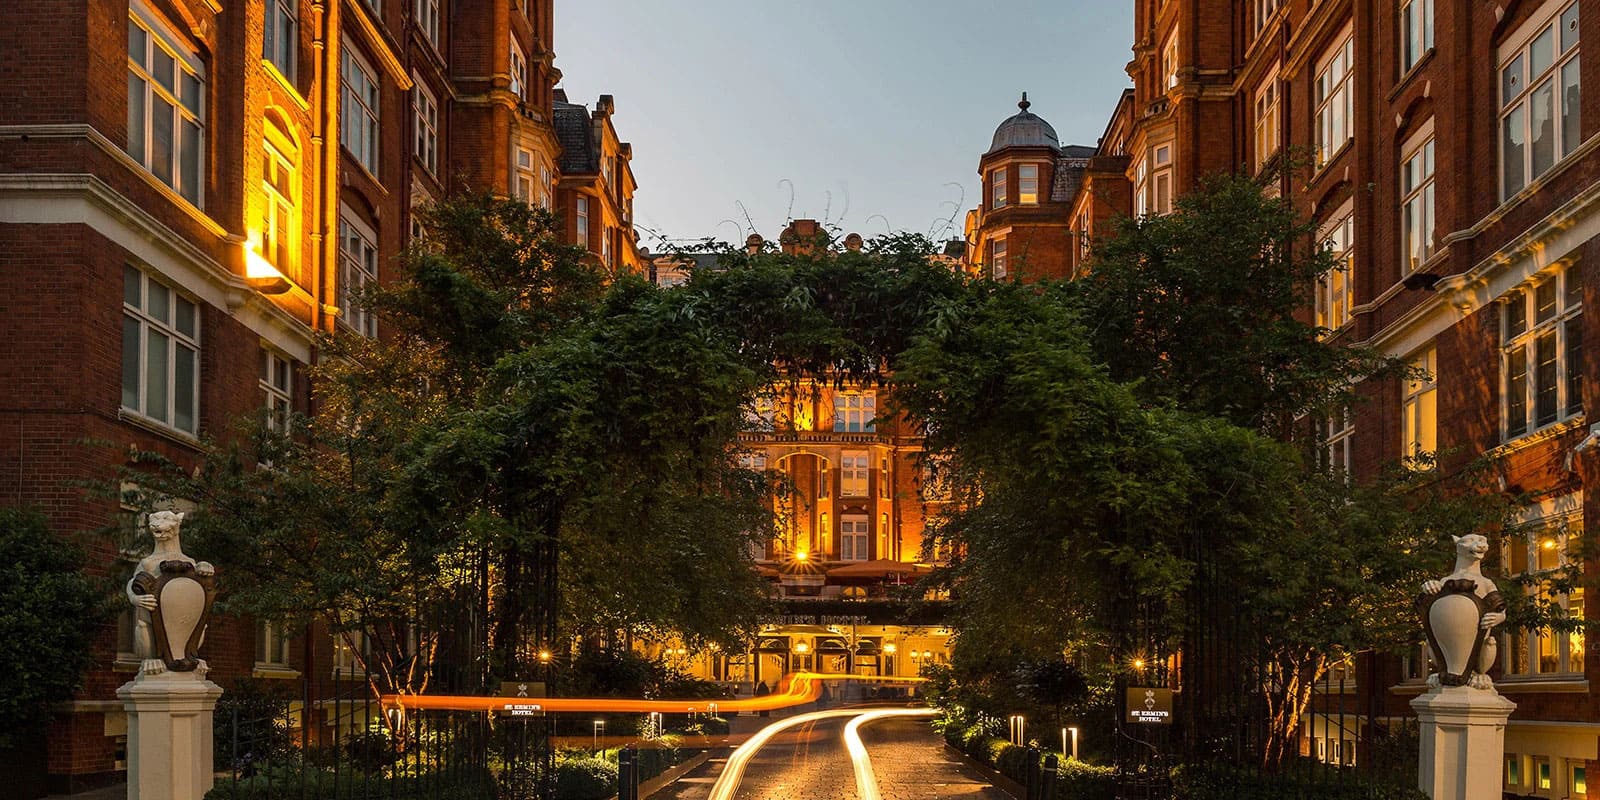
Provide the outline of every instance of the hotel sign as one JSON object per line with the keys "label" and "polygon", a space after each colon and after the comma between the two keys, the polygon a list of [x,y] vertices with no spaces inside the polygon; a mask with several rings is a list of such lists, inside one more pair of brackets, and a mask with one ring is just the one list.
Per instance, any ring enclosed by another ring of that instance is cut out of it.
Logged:
{"label": "hotel sign", "polygon": [[1172,689],[1151,687],[1131,687],[1127,689],[1126,706],[1126,721],[1130,723],[1167,725],[1172,724],[1173,694]]}
{"label": "hotel sign", "polygon": [[863,615],[777,615],[760,617],[759,622],[764,625],[781,626],[817,625],[824,626],[838,625],[842,626],[871,624],[867,616]]}
{"label": "hotel sign", "polygon": [[501,681],[498,695],[508,700],[497,710],[502,716],[515,717],[544,717],[544,711],[539,699],[547,695],[545,682],[523,681]]}

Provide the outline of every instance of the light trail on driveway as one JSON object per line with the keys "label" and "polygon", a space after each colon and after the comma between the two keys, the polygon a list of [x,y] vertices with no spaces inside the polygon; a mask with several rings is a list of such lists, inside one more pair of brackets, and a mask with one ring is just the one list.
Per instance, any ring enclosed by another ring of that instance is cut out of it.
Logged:
{"label": "light trail on driveway", "polygon": [[785,677],[772,694],[761,697],[715,700],[700,699],[677,700],[653,700],[638,698],[595,698],[548,697],[529,698],[441,695],[388,694],[379,698],[383,707],[404,710],[449,710],[491,712],[510,710],[510,705],[527,712],[698,713],[766,711],[792,707],[816,701],[820,696],[824,682],[843,681],[886,683],[921,683],[925,678],[895,677],[873,677],[839,673],[800,672]]}
{"label": "light trail on driveway", "polygon": [[760,730],[732,753],[711,790],[708,800],[733,800],[749,763],[760,749],[775,736],[789,729],[830,719],[853,717],[844,730],[843,737],[846,750],[851,760],[857,791],[856,800],[880,800],[881,796],[870,758],[858,732],[863,725],[885,718],[934,715],[935,711],[931,709],[890,708],[886,709],[839,709],[806,713],[779,720]]}

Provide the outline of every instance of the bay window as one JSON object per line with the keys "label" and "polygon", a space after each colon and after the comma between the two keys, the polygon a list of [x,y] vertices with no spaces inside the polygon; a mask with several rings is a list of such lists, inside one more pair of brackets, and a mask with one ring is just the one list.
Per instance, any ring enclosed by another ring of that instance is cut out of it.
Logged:
{"label": "bay window", "polygon": [[1582,289],[1578,269],[1570,267],[1529,289],[1518,289],[1501,300],[1501,370],[1503,439],[1507,441],[1583,414],[1582,386],[1583,366],[1582,339]]}
{"label": "bay window", "polygon": [[995,239],[991,243],[990,259],[993,279],[1002,280],[1008,275],[1007,256],[1007,241],[1004,237]]}
{"label": "bay window", "polygon": [[995,209],[1004,207],[1008,201],[1007,172],[1003,167],[991,171],[990,178],[991,207]]}
{"label": "bay window", "polygon": [[[1578,585],[1566,592],[1557,592],[1550,583],[1553,578],[1581,564],[1582,531],[1575,516],[1540,520],[1527,531],[1505,536],[1501,540],[1503,572],[1509,577],[1521,577],[1532,582],[1526,588],[1538,604],[1549,609],[1553,614],[1573,619],[1584,619],[1584,589]],[[1567,675],[1577,679],[1584,671],[1585,636],[1582,627],[1567,631],[1549,625],[1543,628],[1506,629],[1500,632],[1500,656],[1504,676],[1515,677]],[[1578,502],[1559,497],[1558,502]]]}
{"label": "bay window", "polygon": [[1019,205],[1037,205],[1039,201],[1039,166],[1034,164],[1019,165]]}

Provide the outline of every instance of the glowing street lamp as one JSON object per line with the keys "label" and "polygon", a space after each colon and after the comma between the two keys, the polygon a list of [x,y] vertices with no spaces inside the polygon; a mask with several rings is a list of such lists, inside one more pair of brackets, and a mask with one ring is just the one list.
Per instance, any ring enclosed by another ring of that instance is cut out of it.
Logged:
{"label": "glowing street lamp", "polygon": [[[1062,743],[1063,755],[1067,755],[1070,751],[1070,755],[1073,760],[1078,760],[1078,743],[1079,729],[1075,727],[1062,728]],[[1069,752],[1067,747],[1069,731],[1070,733],[1071,748]]]}
{"label": "glowing street lamp", "polygon": [[599,738],[605,726],[604,720],[594,720],[593,737],[593,749],[599,752]]}
{"label": "glowing street lamp", "polygon": [[1014,715],[1009,718],[1010,724],[1010,738],[1013,745],[1021,747],[1025,744],[1025,727],[1026,723],[1024,715]]}

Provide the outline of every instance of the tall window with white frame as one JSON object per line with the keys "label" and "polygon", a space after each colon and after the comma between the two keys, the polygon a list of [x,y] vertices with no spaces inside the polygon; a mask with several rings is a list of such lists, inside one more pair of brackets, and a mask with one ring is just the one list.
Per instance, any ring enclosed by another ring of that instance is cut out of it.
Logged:
{"label": "tall window with white frame", "polygon": [[415,156],[429,173],[438,174],[439,112],[437,100],[419,76],[414,76],[412,93],[413,107],[415,116],[414,125],[415,132],[414,151]]}
{"label": "tall window with white frame", "polygon": [[1437,452],[1437,356],[1435,347],[1429,346],[1414,356],[1409,364],[1412,374],[1405,379],[1402,403],[1403,437],[1403,457],[1417,461],[1417,466],[1427,466],[1426,460]]}
{"label": "tall window with white frame", "polygon": [[534,204],[536,191],[536,176],[533,151],[522,148],[518,148],[516,152],[516,159],[514,181],[517,197],[530,205]]}
{"label": "tall window with white frame", "polygon": [[1258,88],[1254,100],[1254,129],[1255,165],[1258,170],[1279,150],[1279,107],[1277,87],[1277,75],[1275,70]]}
{"label": "tall window with white frame", "polygon": [[362,307],[355,294],[378,280],[376,236],[373,230],[356,217],[349,209],[341,209],[339,224],[340,261],[341,265],[339,287],[341,320],[354,331],[370,338],[377,336],[377,318]]}
{"label": "tall window with white frame", "polygon": [[990,260],[992,276],[996,280],[1001,280],[1007,277],[1008,273],[1007,252],[1007,241],[1005,237],[1000,237],[991,241],[990,248]]}
{"label": "tall window with white frame", "polygon": [[1038,164],[1024,164],[1018,166],[1019,178],[1019,204],[1027,206],[1037,205],[1039,201],[1039,182],[1040,172]]}
{"label": "tall window with white frame", "polygon": [[256,649],[255,658],[257,668],[286,670],[290,669],[289,638],[284,632],[283,624],[258,619],[256,627]]}
{"label": "tall window with white frame", "polygon": [[874,432],[876,421],[876,397],[873,391],[849,392],[836,394],[834,398],[835,409],[834,430],[840,432]]}
{"label": "tall window with white frame", "polygon": [[508,53],[509,91],[520,99],[525,99],[527,67],[526,57],[521,47],[513,37],[509,42]]}
{"label": "tall window with white frame", "polygon": [[1435,215],[1434,200],[1435,143],[1430,129],[1426,136],[1407,148],[1402,158],[1400,188],[1401,192],[1402,254],[1402,274],[1409,274],[1417,270],[1434,252]]}
{"label": "tall window with white frame", "polygon": [[1319,65],[1315,84],[1316,158],[1318,166],[1325,164],[1351,139],[1353,132],[1353,91],[1351,78],[1353,58],[1353,34],[1348,34],[1326,54]]}
{"label": "tall window with white frame", "polygon": [[1325,246],[1330,252],[1335,263],[1332,269],[1318,280],[1315,307],[1315,324],[1331,332],[1339,330],[1351,320],[1354,301],[1354,216],[1348,204],[1325,230]]}
{"label": "tall window with white frame", "polygon": [[1501,197],[1509,199],[1571,152],[1581,143],[1578,2],[1574,1],[1564,5],[1554,4],[1519,29],[1499,50],[1501,106],[1500,121]]}
{"label": "tall window with white frame", "polygon": [[1256,34],[1260,34],[1279,7],[1280,0],[1254,0],[1253,26]]}
{"label": "tall window with white frame", "polygon": [[575,199],[576,233],[577,244],[586,250],[590,250],[589,225],[589,199],[584,196],[580,196]]}
{"label": "tall window with white frame", "polygon": [[[1504,572],[1508,577],[1520,578],[1528,583],[1527,591],[1572,619],[1583,619],[1585,598],[1581,585],[1563,593],[1552,585],[1552,580],[1566,572],[1582,558],[1582,528],[1580,519],[1575,518],[1536,520],[1530,530],[1504,536],[1501,541]],[[1504,676],[1508,678],[1558,676],[1569,676],[1574,680],[1581,679],[1584,669],[1585,638],[1582,628],[1568,631],[1554,626],[1538,629],[1506,629],[1502,631],[1499,651]]]}
{"label": "tall window with white frame", "polygon": [[200,317],[199,306],[164,283],[132,266],[124,266],[124,285],[121,407],[125,411],[188,434],[197,434],[199,421]]}
{"label": "tall window with white frame", "polygon": [[608,268],[613,265],[612,258],[612,249],[611,245],[612,235],[612,229],[608,226],[602,226],[600,239],[601,243],[601,263]]}
{"label": "tall window with white frame", "polygon": [[1162,87],[1163,91],[1169,90],[1177,86],[1178,54],[1178,30],[1175,26],[1162,50],[1161,64],[1163,79]]}
{"label": "tall window with white frame", "polygon": [[437,49],[440,42],[440,0],[414,0],[414,17],[415,23],[429,43]]}
{"label": "tall window with white frame", "polygon": [[299,25],[299,0],[267,0],[266,16],[263,43],[263,58],[292,84],[296,81],[297,73]]}
{"label": "tall window with white frame", "polygon": [[127,152],[153,175],[198,208],[202,205],[204,167],[205,91],[205,68],[197,53],[185,45],[138,2],[130,4],[128,36],[128,107]]}
{"label": "tall window with white frame", "polygon": [[1133,192],[1134,212],[1134,217],[1142,217],[1149,213],[1150,209],[1148,192],[1149,160],[1145,158],[1134,158]]}
{"label": "tall window with white frame", "polygon": [[996,209],[1002,208],[1008,204],[1007,170],[1004,166],[990,171],[990,186],[991,208]]}
{"label": "tall window with white frame", "polygon": [[350,41],[346,40],[342,47],[341,70],[340,143],[368,173],[376,178],[379,174],[379,130],[380,86],[376,72],[358,52]]}
{"label": "tall window with white frame", "polygon": [[1502,299],[1502,399],[1504,441],[1509,441],[1584,413],[1581,391],[1583,372],[1582,335],[1582,289],[1578,269],[1570,267],[1529,289],[1518,289]]}
{"label": "tall window with white frame", "polygon": [[1080,268],[1089,261],[1093,251],[1093,237],[1091,229],[1091,222],[1089,213],[1086,208],[1078,217],[1075,234],[1077,239],[1078,261]]}
{"label": "tall window with white frame", "polygon": [[1348,477],[1352,469],[1353,437],[1355,428],[1352,416],[1347,409],[1340,409],[1330,414],[1325,423],[1325,465],[1329,472]]}
{"label": "tall window with white frame", "polygon": [[1433,0],[1402,0],[1399,7],[1400,69],[1402,75],[1410,72],[1433,47],[1434,33]]}
{"label": "tall window with white frame", "polygon": [[846,451],[841,456],[840,468],[841,482],[841,497],[863,497],[868,495],[870,468],[870,458],[866,451]]}
{"label": "tall window with white frame", "polygon": [[1173,204],[1172,179],[1172,144],[1166,143],[1153,146],[1150,153],[1151,166],[1149,176],[1149,184],[1152,195],[1150,201],[1150,212],[1156,214],[1167,214],[1171,212]]}
{"label": "tall window with white frame", "polygon": [[864,561],[869,559],[870,523],[868,516],[847,514],[840,517],[840,547],[839,552],[841,560],[850,561]]}
{"label": "tall window with white frame", "polygon": [[264,139],[263,159],[261,236],[257,246],[259,254],[281,274],[287,277],[298,277],[296,253],[297,207],[297,175],[298,153],[293,141],[270,119],[265,125],[266,135]]}
{"label": "tall window with white frame", "polygon": [[259,385],[264,397],[264,407],[266,411],[265,423],[268,430],[279,434],[288,432],[292,415],[294,362],[277,353],[262,347],[259,358]]}

